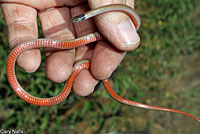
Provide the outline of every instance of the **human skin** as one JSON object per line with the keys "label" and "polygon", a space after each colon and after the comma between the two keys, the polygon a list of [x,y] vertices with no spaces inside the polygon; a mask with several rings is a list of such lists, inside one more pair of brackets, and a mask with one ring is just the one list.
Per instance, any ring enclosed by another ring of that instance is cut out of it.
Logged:
{"label": "human skin", "polygon": [[[1,2],[10,2],[8,3],[2,3],[1,5],[7,27],[7,30],[10,47],[12,49],[21,42],[36,39],[38,38],[37,16],[38,16],[41,24],[44,38],[49,38],[63,40],[67,40],[77,38],[99,30],[101,34],[105,37],[107,41],[100,41],[93,45],[85,46],[75,49],[69,50],[45,49],[46,59],[46,74],[47,78],[55,82],[59,83],[67,80],[71,73],[74,63],[75,63],[81,60],[90,60],[91,62],[90,70],[83,70],[76,78],[73,85],[73,91],[80,96],[86,96],[92,93],[99,81],[109,77],[121,62],[125,55],[126,51],[130,51],[138,47],[140,42],[140,38],[137,33],[133,24],[128,16],[122,13],[114,12],[107,13],[94,17],[94,21],[90,19],[79,23],[71,24],[71,18],[89,10],[95,8],[110,4],[125,4],[134,8],[134,0],[88,0],[88,5],[85,0],[29,0],[1,0]],[[34,49],[23,52],[18,58],[16,63],[27,72],[35,72],[38,68],[41,62],[41,54],[39,49]]]}

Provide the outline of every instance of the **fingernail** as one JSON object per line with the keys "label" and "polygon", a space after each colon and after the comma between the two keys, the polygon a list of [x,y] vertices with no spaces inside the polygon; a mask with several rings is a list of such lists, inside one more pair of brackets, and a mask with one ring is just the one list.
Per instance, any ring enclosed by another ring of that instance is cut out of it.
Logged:
{"label": "fingernail", "polygon": [[117,33],[118,33],[117,37],[121,45],[122,43],[123,47],[134,47],[133,45],[138,43],[140,40],[139,35],[138,35],[134,25],[131,20],[126,20],[128,21],[124,21],[118,24],[117,29]]}

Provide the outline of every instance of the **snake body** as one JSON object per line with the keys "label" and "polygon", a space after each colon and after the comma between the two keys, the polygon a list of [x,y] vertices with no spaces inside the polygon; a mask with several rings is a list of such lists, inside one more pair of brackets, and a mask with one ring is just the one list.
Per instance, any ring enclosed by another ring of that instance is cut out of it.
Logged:
{"label": "snake body", "polygon": [[[70,76],[65,85],[62,92],[58,95],[54,97],[50,98],[39,98],[31,95],[23,89],[19,83],[18,82],[15,73],[15,63],[18,56],[23,52],[30,49],[37,48],[46,47],[50,48],[67,49],[77,48],[102,39],[101,35],[97,32],[96,33],[92,33],[87,35],[80,38],[75,39],[71,40],[63,41],[51,39],[40,39],[24,42],[20,44],[12,50],[8,58],[7,65],[7,74],[8,80],[12,88],[20,98],[21,98],[27,102],[35,105],[42,106],[50,106],[55,105],[65,100],[69,94],[71,90],[74,80],[79,73],[80,72],[84,69],[89,69],[89,61],[82,61],[76,64],[71,75]],[[122,12],[126,14],[130,17],[136,28],[138,30],[140,26],[141,22],[139,15],[135,12],[135,10],[128,6],[119,4],[115,4],[117,5],[109,5],[94,9],[78,16],[73,19],[73,22],[78,22],[95,16],[106,12],[114,11],[118,12]],[[147,109],[152,109],[156,110],[173,112],[185,115],[190,117],[200,122],[200,119],[188,113],[181,111],[172,109],[164,108],[153,106],[148,105],[125,99],[116,94],[110,85],[108,79],[104,79],[106,80],[103,80],[105,87],[107,91],[110,95],[111,96],[118,101],[124,104]]]}

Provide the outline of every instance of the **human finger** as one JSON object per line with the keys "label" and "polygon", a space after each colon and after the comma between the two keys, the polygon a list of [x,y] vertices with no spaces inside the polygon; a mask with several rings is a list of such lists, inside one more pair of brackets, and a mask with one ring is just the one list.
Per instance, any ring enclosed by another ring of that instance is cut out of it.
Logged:
{"label": "human finger", "polygon": [[[110,41],[112,45],[113,45],[120,50],[127,51],[133,50],[133,49],[137,48],[140,42],[140,38],[136,31],[135,27],[133,23],[129,17],[126,14],[118,12],[108,12],[110,13],[105,13],[97,16],[94,18],[100,32],[104,35],[106,39]],[[88,0],[89,4],[91,8],[97,8],[105,5],[114,4],[123,4],[127,5],[131,7],[134,7],[134,1],[132,0]]]}
{"label": "human finger", "polygon": [[101,80],[108,78],[109,78],[112,73],[118,66],[124,57],[126,53],[127,52],[121,51],[117,49],[107,42],[105,41],[101,41],[96,45],[91,62],[91,71],[93,75],[96,79]]}
{"label": "human finger", "polygon": [[[30,40],[37,39],[38,37],[37,22],[36,17],[37,19],[37,10],[31,7],[19,4],[7,3],[2,3],[2,9],[5,19],[10,47],[12,49],[22,42]],[[41,57],[40,50],[38,49],[32,49],[24,52],[19,56],[17,60],[17,64],[21,67],[26,71],[29,72],[33,72],[37,70],[41,62]]]}
{"label": "human finger", "polygon": [[[85,70],[81,72],[76,78],[73,85],[73,90],[77,95],[82,96],[86,96],[92,93],[95,87],[98,83],[98,79],[97,81],[92,75],[90,71],[86,70]],[[81,37],[90,33],[92,33],[96,31],[97,29],[92,19],[82,22],[74,24],[75,34],[76,32],[77,37]],[[76,49],[76,61],[85,60],[90,60],[93,54],[94,48],[95,48],[95,44],[94,43],[86,46],[83,46]],[[90,10],[87,4],[81,4],[73,8],[71,8],[71,14],[72,18],[89,10]]]}
{"label": "human finger", "polygon": [[87,1],[85,0],[0,0],[1,3],[13,3],[26,5],[34,8],[39,10],[43,10],[51,8],[68,6],[75,6],[81,3]]}
{"label": "human finger", "polygon": [[[61,40],[65,40],[74,39],[74,32],[73,27],[71,22],[71,18],[69,10],[70,9],[66,7],[62,7],[60,8],[55,8],[44,11],[39,12],[39,17],[41,22],[43,33],[45,38],[49,38]],[[64,81],[68,78],[71,73],[74,62],[75,56],[75,51],[74,49],[70,50],[64,50],[50,49],[46,49],[46,57],[47,55],[46,62],[46,74],[49,79],[55,82],[59,83]]]}

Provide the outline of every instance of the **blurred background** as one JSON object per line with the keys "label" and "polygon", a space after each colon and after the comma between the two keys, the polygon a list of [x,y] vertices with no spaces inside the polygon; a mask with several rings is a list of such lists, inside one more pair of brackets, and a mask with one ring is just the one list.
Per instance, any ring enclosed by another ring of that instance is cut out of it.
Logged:
{"label": "blurred background", "polygon": [[[128,52],[124,60],[112,76],[110,81],[112,86],[118,94],[128,99],[134,100],[143,103],[181,110],[192,114],[200,118],[200,25],[200,4],[199,0],[164,0],[160,1],[154,0],[148,0],[142,1],[136,0],[136,11],[140,14],[142,21],[142,25],[139,31],[141,38],[141,46],[132,52]],[[102,83],[98,85],[94,93],[87,97],[79,97],[72,92],[67,99],[67,100],[58,105],[50,107],[40,107],[29,104],[19,98],[11,88],[7,80],[6,71],[6,63],[9,52],[8,40],[6,34],[6,28],[2,12],[0,12],[0,129],[22,129],[24,133],[47,134],[62,134],[66,133],[79,134],[105,134],[103,133],[115,134],[196,134],[200,132],[199,124],[194,120],[185,116],[172,113],[141,109],[124,105],[117,102],[108,95]],[[45,60],[43,56],[43,61],[38,72],[29,74],[25,72],[17,66],[16,71],[18,79],[25,89],[33,95],[40,97],[55,96],[62,90],[64,83],[60,84],[53,83],[46,78],[45,73]],[[42,37],[41,30],[40,31],[40,37]]]}

